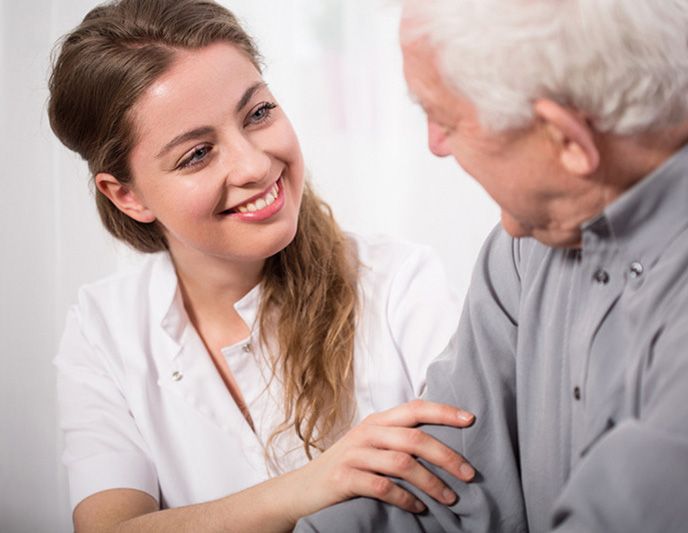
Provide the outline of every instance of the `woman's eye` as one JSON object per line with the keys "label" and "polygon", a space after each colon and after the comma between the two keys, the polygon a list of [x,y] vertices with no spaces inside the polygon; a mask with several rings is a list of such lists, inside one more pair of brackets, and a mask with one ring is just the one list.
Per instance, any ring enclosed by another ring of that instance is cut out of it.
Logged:
{"label": "woman's eye", "polygon": [[178,167],[180,169],[189,168],[199,164],[203,162],[206,158],[211,149],[210,146],[199,146],[193,149],[193,151],[185,158],[181,161]]}
{"label": "woman's eye", "polygon": [[248,125],[261,123],[269,119],[271,115],[271,111],[277,107],[278,104],[267,102],[261,104],[256,108],[252,112],[249,116],[248,121]]}

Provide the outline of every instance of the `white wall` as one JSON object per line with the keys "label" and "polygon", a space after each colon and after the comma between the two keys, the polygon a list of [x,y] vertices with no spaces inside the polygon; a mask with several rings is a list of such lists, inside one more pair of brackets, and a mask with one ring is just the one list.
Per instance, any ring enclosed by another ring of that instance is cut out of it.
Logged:
{"label": "white wall", "polygon": [[50,17],[35,17],[35,12],[50,12],[50,1],[35,1],[32,9],[24,9],[20,3],[3,2],[0,14],[2,97],[0,101],[0,159],[2,166],[0,185],[0,238],[3,254],[0,270],[1,303],[0,312],[2,371],[0,375],[0,407],[2,415],[0,488],[0,531],[50,531],[56,521],[64,522],[63,502],[57,489],[60,475],[56,464],[57,452],[54,416],[54,388],[50,360],[55,341],[55,260],[57,248],[55,236],[55,189],[49,138],[41,123],[43,114],[45,55],[48,48],[50,29]]}
{"label": "white wall", "polygon": [[[99,226],[88,187],[86,167],[53,140],[45,117],[46,81],[49,54],[55,39],[76,24],[95,2],[88,0],[0,0],[0,244],[4,253],[0,262],[0,499],[0,532],[65,532],[71,530],[63,470],[59,464],[60,442],[55,420],[55,395],[52,359],[68,305],[74,300],[78,285],[110,273],[136,257],[111,241]],[[382,232],[434,245],[447,263],[454,289],[463,294],[479,244],[497,219],[497,211],[479,188],[451,162],[433,159],[426,151],[423,117],[409,102],[402,78],[396,39],[397,7],[381,0],[226,0],[258,38],[268,65],[266,76],[297,128],[317,189],[330,202],[343,227],[362,232]]]}

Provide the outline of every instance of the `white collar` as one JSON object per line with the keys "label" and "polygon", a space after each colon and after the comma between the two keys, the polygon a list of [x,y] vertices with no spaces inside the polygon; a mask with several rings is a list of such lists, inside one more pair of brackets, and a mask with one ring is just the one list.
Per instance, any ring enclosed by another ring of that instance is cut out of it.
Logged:
{"label": "white collar", "polygon": [[[183,304],[178,278],[172,261],[168,252],[162,252],[154,255],[151,276],[149,294],[153,316],[153,323],[158,323],[176,345],[180,347],[183,334],[189,322],[188,316]],[[261,296],[261,286],[259,282],[246,294],[234,304],[235,310],[252,331],[254,330]]]}

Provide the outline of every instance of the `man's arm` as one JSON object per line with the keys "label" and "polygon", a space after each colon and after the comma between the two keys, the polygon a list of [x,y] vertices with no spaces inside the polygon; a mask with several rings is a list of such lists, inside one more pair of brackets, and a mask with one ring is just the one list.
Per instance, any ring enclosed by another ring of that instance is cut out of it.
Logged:
{"label": "man's arm", "polygon": [[416,492],[429,509],[421,515],[413,515],[371,499],[356,499],[324,510],[299,521],[296,531],[358,532],[375,531],[504,531],[515,532],[527,530],[518,463],[515,390],[515,362],[520,281],[517,269],[519,244],[498,228],[491,234],[478,260],[458,330],[445,351],[429,368],[426,398],[460,406],[478,415],[473,427],[461,430],[437,426],[424,426],[424,430],[465,456],[478,472],[473,482],[466,484],[431,466],[425,465],[451,486],[460,497],[451,508]]}

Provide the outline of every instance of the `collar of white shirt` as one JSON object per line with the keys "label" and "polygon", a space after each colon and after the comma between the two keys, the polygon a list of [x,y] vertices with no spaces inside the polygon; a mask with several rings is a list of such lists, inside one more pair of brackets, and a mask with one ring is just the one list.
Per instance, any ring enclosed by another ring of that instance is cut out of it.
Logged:
{"label": "collar of white shirt", "polygon": [[[153,265],[150,286],[150,298],[153,322],[160,324],[172,341],[180,348],[182,343],[182,339],[189,322],[188,316],[183,304],[177,276],[172,260],[167,252],[162,252],[156,258]],[[234,304],[234,308],[253,333],[256,322],[261,293],[260,282]],[[179,354],[179,350],[169,352],[173,358]]]}

